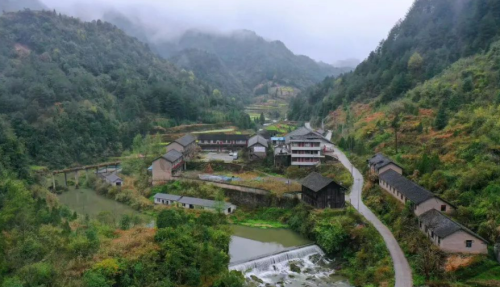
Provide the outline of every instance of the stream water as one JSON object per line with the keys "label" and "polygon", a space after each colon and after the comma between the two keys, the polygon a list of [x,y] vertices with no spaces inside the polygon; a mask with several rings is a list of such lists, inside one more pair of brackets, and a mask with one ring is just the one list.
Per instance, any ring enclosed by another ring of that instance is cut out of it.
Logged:
{"label": "stream water", "polygon": [[97,194],[96,192],[90,189],[78,189],[70,188],[68,191],[64,192],[58,196],[60,202],[79,214],[84,215],[88,215],[92,218],[96,218],[99,213],[104,212],[109,212],[111,217],[113,218],[115,222],[119,222],[123,215],[136,215],[141,217],[147,224],[152,219],[144,215],[129,206],[116,201]]}
{"label": "stream water", "polygon": [[335,261],[326,258],[320,248],[296,233],[287,229],[263,229],[241,226],[233,226],[234,233],[230,245],[229,252],[231,257],[229,269],[243,271],[247,280],[247,286],[282,286],[299,287],[299,286],[322,287],[331,286],[346,287],[350,286],[346,278],[336,275],[334,269]]}

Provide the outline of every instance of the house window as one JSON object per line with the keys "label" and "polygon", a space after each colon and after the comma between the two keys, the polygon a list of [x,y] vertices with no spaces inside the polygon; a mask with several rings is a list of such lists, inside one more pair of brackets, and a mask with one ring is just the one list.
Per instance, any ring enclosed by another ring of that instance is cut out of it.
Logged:
{"label": "house window", "polygon": [[472,240],[466,240],[465,243],[466,248],[471,248],[472,246]]}
{"label": "house window", "polygon": [[441,211],[444,212],[445,212],[447,208],[446,205],[441,205]]}
{"label": "house window", "polygon": [[439,246],[441,242],[441,238],[438,237],[438,246]]}
{"label": "house window", "polygon": [[435,232],[431,231],[431,238],[434,238],[434,233]]}

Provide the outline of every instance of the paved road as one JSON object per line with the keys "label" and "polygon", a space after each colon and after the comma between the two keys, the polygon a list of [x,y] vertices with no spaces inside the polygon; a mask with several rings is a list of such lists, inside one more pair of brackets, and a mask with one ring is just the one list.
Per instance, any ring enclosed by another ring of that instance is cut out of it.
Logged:
{"label": "paved road", "polygon": [[382,236],[393,260],[395,273],[395,287],[412,287],[412,271],[405,256],[398,243],[390,231],[361,200],[361,196],[363,184],[363,176],[350,162],[343,152],[334,147],[335,154],[336,154],[343,165],[351,171],[354,179],[354,183],[349,197],[352,205],[375,227]]}
{"label": "paved road", "polygon": [[[398,243],[390,231],[375,215],[369,208],[364,205],[361,197],[364,179],[362,175],[351,163],[344,153],[334,146],[333,149],[335,154],[343,165],[352,173],[354,180],[350,195],[346,195],[346,200],[350,201],[354,208],[368,220],[377,230],[382,235],[393,261],[395,273],[395,287],[411,287],[413,286],[411,269],[405,256]],[[332,131],[330,129],[325,137],[325,138],[331,141]],[[305,123],[305,127],[311,129],[310,123]]]}

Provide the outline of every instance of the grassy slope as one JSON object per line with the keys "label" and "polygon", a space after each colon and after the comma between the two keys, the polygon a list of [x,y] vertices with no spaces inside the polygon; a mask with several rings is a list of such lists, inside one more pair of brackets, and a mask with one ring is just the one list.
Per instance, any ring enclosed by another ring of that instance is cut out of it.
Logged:
{"label": "grassy slope", "polygon": [[[354,150],[359,155],[366,158],[374,152],[382,152],[390,156],[404,166],[406,174],[413,180],[458,206],[457,219],[492,242],[498,240],[500,223],[500,141],[499,124],[500,108],[499,104],[500,90],[500,43],[495,43],[488,53],[460,60],[440,75],[407,92],[404,98],[389,105],[384,105],[377,101],[353,104],[348,110],[342,108],[330,113],[331,125],[336,131],[337,140],[348,135],[354,136],[356,142]],[[476,281],[498,279],[497,270],[486,268],[480,272],[463,276],[462,280],[470,280],[473,276]],[[399,145],[396,153],[392,121],[398,112],[401,118],[398,136]],[[445,111],[446,125],[442,130],[436,127],[436,117],[440,109]],[[388,211],[381,210],[381,215],[387,217]],[[349,128],[342,130],[343,124]]]}

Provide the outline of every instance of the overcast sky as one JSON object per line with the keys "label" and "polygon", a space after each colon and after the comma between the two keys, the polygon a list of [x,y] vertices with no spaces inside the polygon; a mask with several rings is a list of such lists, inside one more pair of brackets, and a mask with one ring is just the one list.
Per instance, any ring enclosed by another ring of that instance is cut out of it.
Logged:
{"label": "overcast sky", "polygon": [[302,54],[329,63],[349,58],[365,59],[370,51],[374,50],[380,41],[385,38],[392,27],[399,19],[403,18],[414,0],[63,0],[40,0],[48,6],[61,12],[89,20],[99,18],[107,7],[113,7],[125,14],[138,16],[145,24],[160,28],[165,36],[174,36],[185,29],[194,28],[224,32],[239,29],[249,29],[269,40],[280,40],[296,54]]}

